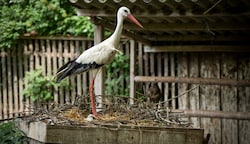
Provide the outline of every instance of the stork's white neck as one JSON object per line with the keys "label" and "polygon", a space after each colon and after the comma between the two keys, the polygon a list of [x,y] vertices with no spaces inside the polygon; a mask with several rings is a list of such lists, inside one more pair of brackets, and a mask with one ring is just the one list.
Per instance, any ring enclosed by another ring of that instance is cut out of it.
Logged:
{"label": "stork's white neck", "polygon": [[117,15],[117,24],[114,32],[110,37],[110,39],[109,37],[111,43],[113,44],[116,49],[118,49],[121,35],[123,27],[123,22],[124,18],[121,16]]}

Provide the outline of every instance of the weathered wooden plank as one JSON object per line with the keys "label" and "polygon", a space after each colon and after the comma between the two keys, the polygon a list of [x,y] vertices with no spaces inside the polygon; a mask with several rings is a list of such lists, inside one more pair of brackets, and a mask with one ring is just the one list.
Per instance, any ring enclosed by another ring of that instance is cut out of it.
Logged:
{"label": "weathered wooden plank", "polygon": [[150,75],[149,72],[150,74],[150,70],[149,67],[150,69],[149,65],[150,67],[149,63],[149,53],[145,53],[143,58],[144,60],[144,70],[145,76],[149,76]]}
{"label": "weathered wooden plank", "polygon": [[129,104],[132,105],[134,104],[135,92],[135,83],[134,79],[135,75],[135,45],[136,45],[134,40],[130,40],[130,97]]}
{"label": "weathered wooden plank", "polygon": [[[37,63],[36,58],[34,54],[37,53],[38,56],[39,52],[39,49],[40,47],[38,39],[37,41],[36,39],[34,44],[33,42],[35,41],[31,39],[28,42],[29,51],[30,55],[29,64],[29,71],[33,71],[38,68],[39,65],[35,64]],[[38,103],[33,103],[35,102],[31,100],[31,97],[28,98],[28,99],[30,103],[30,107],[36,107],[36,104],[41,104],[37,102]]]}
{"label": "weathered wooden plank", "polygon": [[61,40],[78,40],[91,41],[94,39],[85,37],[78,36],[80,37],[76,36],[71,37],[73,36],[26,36],[28,37],[24,36],[22,36],[19,38],[25,40],[29,39],[27,40],[31,39],[36,40],[34,39],[45,40],[56,40],[54,41]]}
{"label": "weathered wooden plank", "polygon": [[35,40],[34,41],[34,49],[32,53],[31,51],[31,55],[34,55],[31,57],[34,57],[34,68],[37,69],[40,67],[41,67],[40,58],[41,51],[40,50],[41,46],[41,42],[40,41],[42,40],[37,39]]}
{"label": "weathered wooden plank", "polygon": [[145,52],[155,53],[156,52],[249,52],[250,50],[249,46],[231,45],[193,45],[189,46],[177,45],[171,45],[169,46],[161,46],[145,47]]}
{"label": "weathered wooden plank", "polygon": [[[169,57],[168,53],[165,53],[163,54],[164,58],[164,76],[169,76]],[[164,101],[167,101],[169,97],[169,83],[164,83]],[[169,103],[164,103],[166,108],[167,107],[169,106]]]}
{"label": "weathered wooden plank", "polygon": [[18,94],[18,76],[17,72],[18,74],[17,69],[17,57],[18,57],[17,53],[18,45],[15,45],[12,56],[13,62],[12,61],[13,76],[12,75],[13,79],[12,78],[13,83],[12,81],[13,86],[13,90],[14,106],[14,115],[15,117],[18,116],[19,109],[19,105],[18,100],[19,99]]}
{"label": "weathered wooden plank", "polygon": [[199,84],[206,85],[222,85],[235,86],[239,87],[250,86],[250,80],[240,80],[226,79],[212,78],[190,77],[184,77],[166,76],[162,77],[154,76],[136,76],[135,79],[135,81],[140,82],[164,82],[181,83]]}
{"label": "weathered wooden plank", "polygon": [[3,54],[2,52],[1,66],[2,66],[1,70],[2,68],[2,81],[3,97],[3,116],[4,120],[6,118],[8,118],[8,98],[7,94],[8,96],[7,85],[7,72],[6,67],[7,67],[6,63],[7,57],[6,59],[6,54]]}
{"label": "weathered wooden plank", "polygon": [[150,69],[150,76],[156,76],[155,69],[155,63],[154,54],[150,53],[149,55]]}
{"label": "weathered wooden plank", "polygon": [[[217,85],[201,85],[200,88],[201,107],[199,108],[202,110],[220,110],[220,87]],[[202,53],[200,59],[200,76],[204,78],[219,78],[220,76],[220,71],[219,58],[218,54],[210,53]],[[205,135],[209,134],[210,133],[211,135],[209,143],[221,143],[221,120],[216,118],[202,118],[201,121],[201,126],[205,131]]]}
{"label": "weathered wooden plank", "polygon": [[[70,96],[71,94],[70,99],[71,103],[75,101],[77,91],[76,93],[76,91],[77,85],[75,84],[77,84],[75,80],[76,78],[76,76],[72,76],[70,80],[71,85],[73,88],[72,90],[71,88],[71,92]],[[69,48],[70,60],[73,60],[74,58],[74,54],[75,48],[74,41],[70,40],[69,43]]]}
{"label": "weathered wooden plank", "polygon": [[[94,90],[96,97],[97,95],[96,99],[97,107],[97,111],[101,109],[99,108],[102,108],[102,98],[101,96],[105,95],[104,86],[104,82],[105,82],[104,78],[105,68],[103,68],[105,67],[101,68],[97,75],[96,74],[95,81],[99,81],[95,83],[94,84]],[[95,45],[99,43],[103,40],[104,36],[104,27],[99,24],[97,25],[95,25],[94,34],[94,43]],[[94,77],[90,78],[92,79]],[[92,73],[90,74],[92,75]]]}
{"label": "weathered wooden plank", "polygon": [[[24,60],[24,72],[29,71],[29,57],[30,59],[28,40],[25,40],[24,43],[24,55],[25,53]],[[24,107],[27,115],[28,114],[29,114],[28,110],[29,112],[30,103],[29,98],[25,97]],[[26,80],[24,80],[24,89],[27,88],[28,85],[28,81]]]}
{"label": "weathered wooden plank", "polygon": [[18,82],[19,86],[18,84],[19,95],[18,93],[19,99],[19,112],[23,112],[24,110],[24,102],[23,104],[24,98],[22,93],[24,88],[23,89],[24,82],[23,80],[24,76],[24,72],[23,74],[24,70],[24,46],[23,48],[22,43],[19,43],[18,45],[17,54],[18,52],[17,56],[18,54],[17,60],[18,58]]}
{"label": "weathered wooden plank", "polygon": [[[190,99],[189,93],[185,93],[188,89],[188,84],[184,83],[179,83],[177,84],[178,86],[178,95],[182,94],[182,96],[177,99],[178,101],[178,108],[181,109],[189,109],[190,105],[190,101],[189,97]],[[188,77],[188,57],[187,53],[179,53],[177,56],[177,73],[178,77]],[[187,118],[182,118],[182,120],[186,121],[190,120]]]}
{"label": "weathered wooden plank", "polygon": [[200,117],[215,118],[228,119],[233,120],[231,119],[240,120],[250,120],[250,112],[228,112],[216,110],[193,110],[183,109],[185,110],[179,109],[175,109],[177,110],[172,110],[173,113],[179,113],[180,116]]}
{"label": "weathered wooden plank", "polygon": [[46,62],[47,60],[46,66],[47,70],[47,74],[45,75],[50,76],[52,75],[52,65],[51,58],[52,60],[51,51],[51,42],[53,41],[49,40],[46,40],[46,47],[45,51],[46,51],[44,55],[47,59]]}
{"label": "weathered wooden plank", "polygon": [[[84,73],[82,73],[82,79],[83,83],[82,81],[82,87],[81,87],[83,92],[83,96],[86,96],[88,93],[88,80],[87,82],[88,76],[86,72]],[[81,52],[85,51],[88,47],[90,47],[88,42],[84,41],[82,41],[82,49],[79,51]]]}
{"label": "weathered wooden plank", "polygon": [[[0,65],[0,119],[3,119],[3,92],[2,94],[3,90],[3,85],[2,74],[3,76],[2,72],[2,68]],[[0,64],[2,65],[3,50],[0,50]]]}
{"label": "weathered wooden plank", "polygon": [[203,130],[199,129],[183,128],[171,128],[161,127],[163,128],[155,127],[146,127],[138,126],[134,127],[128,126],[119,126],[113,125],[92,127],[82,126],[83,127],[61,126],[55,126],[47,125],[41,122],[35,122],[29,123],[20,121],[19,125],[20,129],[29,137],[44,143],[80,143],[115,144],[138,144],[143,143],[152,144],[156,143],[163,144],[167,143],[168,144],[185,144],[202,144],[203,140]]}
{"label": "weathered wooden plank", "polygon": [[[178,67],[177,71],[178,77],[188,77],[188,57],[187,53],[179,53],[178,56],[178,62],[177,67]],[[180,97],[178,99],[179,108],[182,109],[189,109],[189,94],[187,93],[185,94],[184,94]],[[188,90],[188,84],[182,83],[184,84],[178,84],[178,94],[181,94]]]}
{"label": "weathered wooden plank", "polygon": [[[189,77],[199,77],[199,53],[189,53]],[[198,87],[195,89],[189,92],[190,98],[189,96],[190,105],[190,109],[193,110],[199,110],[200,108],[200,102],[199,87],[196,86],[198,85],[196,84],[190,84],[190,88],[188,89],[193,89],[195,87]],[[190,122],[193,123],[193,127],[198,128],[200,128],[200,118],[198,118],[192,117],[191,119],[190,117]]]}
{"label": "weathered wooden plank", "polygon": [[[64,64],[68,62],[69,61],[70,61],[69,57],[68,56],[70,47],[69,46],[69,42],[70,41],[66,40],[64,41],[63,42],[63,52]],[[65,90],[65,99],[64,99],[66,104],[70,104],[70,91],[69,90]],[[73,77],[70,77],[68,78],[65,79],[70,83],[70,79]]]}
{"label": "weathered wooden plank", "polygon": [[[175,84],[177,83],[171,83],[171,98],[173,99],[171,103],[171,107],[172,105],[173,109],[176,109],[177,108],[176,103],[177,105],[177,101],[175,97],[176,95],[176,91]],[[175,67],[176,63],[175,62],[175,55],[174,53],[170,53],[170,70],[171,76],[176,76],[175,69],[176,71]]]}
{"label": "weathered wooden plank", "polygon": [[[159,52],[156,56],[157,71],[157,76],[162,76],[162,68],[163,70],[162,65],[162,54],[160,53]],[[158,85],[162,93],[162,83],[158,83]]]}
{"label": "weathered wooden plank", "polygon": [[[249,70],[250,64],[250,60],[249,53],[245,53],[243,54],[239,54],[238,57],[238,64],[237,62],[238,68],[238,79],[250,79],[250,68]],[[241,87],[237,89],[238,93],[238,111],[243,112],[249,112],[250,108],[250,87]],[[238,134],[239,144],[246,144],[250,142],[250,136],[249,138],[250,132],[250,121],[244,121],[240,120],[238,123]]]}
{"label": "weathered wooden plank", "polygon": [[[64,41],[60,40],[58,42],[58,53],[59,55],[58,62],[59,66],[58,64],[59,67],[63,66],[63,42]],[[60,104],[61,105],[65,104],[64,103],[64,92],[62,88],[59,90]]]}
{"label": "weathered wooden plank", "polygon": [[[237,88],[232,86],[221,86],[221,105],[222,111],[229,112],[237,112]],[[237,74],[235,70],[237,70],[237,57],[231,53],[223,53],[221,57],[221,65],[220,63],[221,71],[221,78],[236,79],[237,79]],[[222,119],[222,143],[225,144],[231,143],[236,144],[238,143],[238,129],[237,120],[234,120]]]}
{"label": "weathered wooden plank", "polygon": [[138,58],[137,56],[138,60],[138,73],[139,75],[143,75],[143,47],[141,43],[139,43],[138,48]]}
{"label": "weathered wooden plank", "polygon": [[40,56],[41,60],[41,66],[44,68],[42,74],[45,75],[47,74],[46,57],[46,48],[47,50],[46,44],[46,40],[40,40],[41,52],[40,50],[41,54]]}
{"label": "weathered wooden plank", "polygon": [[[55,77],[57,70],[58,66],[57,65],[57,53],[58,55],[57,50],[56,40],[52,40],[52,58],[53,56],[52,61],[52,65],[53,65],[52,69],[52,73]],[[54,101],[57,106],[59,103],[58,91],[58,87],[55,87],[54,96]]]}
{"label": "weathered wooden plank", "polygon": [[[82,76],[81,75],[77,75],[76,78],[76,89],[77,87],[76,95],[79,96],[82,94],[82,88],[83,90],[82,85],[82,78],[81,80]],[[80,54],[80,41],[78,40],[75,41],[75,46],[76,54]],[[76,57],[76,55],[73,56]]]}
{"label": "weathered wooden plank", "polygon": [[14,99],[13,94],[13,86],[12,81],[13,83],[12,74],[12,50],[8,49],[7,52],[8,53],[7,60],[7,79],[8,95],[8,108],[9,118],[12,118],[13,116],[14,109],[13,108],[13,103]]}

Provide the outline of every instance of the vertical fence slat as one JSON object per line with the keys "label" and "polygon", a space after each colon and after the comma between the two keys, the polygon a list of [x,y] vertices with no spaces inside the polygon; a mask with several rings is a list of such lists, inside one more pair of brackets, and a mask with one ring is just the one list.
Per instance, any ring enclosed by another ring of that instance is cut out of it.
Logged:
{"label": "vertical fence slat", "polygon": [[[82,78],[81,80],[82,76],[81,75],[77,75],[76,78],[76,85],[77,91],[76,95],[79,96],[81,96],[82,92]],[[76,54],[80,54],[80,41],[78,40],[75,41],[75,46]],[[74,55],[74,57],[77,57],[77,55]]]}
{"label": "vertical fence slat", "polygon": [[[137,56],[138,60],[138,70],[139,68],[138,74],[142,76],[143,74],[143,47],[141,43],[139,43],[138,48],[138,58]],[[128,55],[130,54],[128,53],[127,53]]]}
{"label": "vertical fence slat", "polygon": [[[64,58],[64,62],[66,63],[70,60],[69,57],[69,44],[68,40],[64,40],[64,44],[63,42],[64,46],[63,44],[64,50],[63,54]],[[65,92],[65,98],[66,104],[69,104],[70,102],[70,93],[67,89]],[[69,77],[71,78],[68,78],[69,83],[70,83],[70,79],[73,77]]]}
{"label": "vertical fence slat", "polygon": [[[34,47],[33,43],[33,40],[31,39],[27,42],[29,42],[29,48],[30,58],[28,62],[29,62],[29,71],[31,71],[35,70],[37,65],[36,66],[35,59],[34,53],[36,53],[35,49],[36,50],[37,49],[33,48],[37,46],[35,45]],[[31,107],[33,108],[34,107],[34,103],[31,99],[31,97],[27,98],[27,100],[28,100]]]}
{"label": "vertical fence slat", "polygon": [[[2,94],[3,90],[3,83],[2,74],[3,76],[2,69],[3,69],[0,65],[0,119],[3,119],[3,92]],[[5,52],[2,50],[0,50],[0,62],[2,66],[3,53]]]}
{"label": "vertical fence slat", "polygon": [[[168,53],[164,53],[164,76],[169,76],[169,57]],[[169,98],[169,83],[164,83],[164,101],[167,101]],[[169,106],[169,102],[164,103],[166,108],[167,107]]]}
{"label": "vertical fence slat", "polygon": [[155,71],[155,64],[154,55],[152,52],[149,57],[150,61],[149,59],[150,65],[150,76],[156,76]]}
{"label": "vertical fence slat", "polygon": [[[245,53],[247,54],[240,54],[238,57],[238,79],[250,79],[250,59],[249,54]],[[239,87],[238,90],[238,111],[243,112],[249,112],[250,108],[250,88],[249,86],[247,87]],[[238,127],[239,132],[238,134],[239,140],[239,144],[248,144],[250,140],[250,121],[248,120],[239,120]]]}
{"label": "vertical fence slat", "polygon": [[[53,70],[53,74],[55,77],[57,70],[57,60],[58,56],[56,44],[56,40],[52,40],[52,58],[53,56],[52,61],[53,65],[53,69],[52,72]],[[54,96],[54,101],[57,106],[59,103],[58,93],[58,89],[59,88],[55,87]]]}
{"label": "vertical fence slat", "polygon": [[[83,73],[82,76],[83,83],[82,84],[82,88],[81,86],[83,93],[83,95],[86,96],[88,92],[87,90],[88,88],[88,83],[87,79],[88,81],[88,77],[87,73]],[[86,49],[90,47],[89,44],[90,46],[90,42],[86,41],[81,41],[82,43],[82,50],[81,48],[82,52],[86,50]]]}
{"label": "vertical fence slat", "polygon": [[[156,57],[157,62],[156,60],[157,68],[157,76],[162,76],[162,55],[163,54],[160,53],[156,54],[157,58]],[[158,83],[159,89],[160,87],[161,93],[163,91],[162,88],[162,83]]]}
{"label": "vertical fence slat", "polygon": [[[29,58],[30,56],[28,46],[29,42],[28,44],[28,40],[24,40],[24,55],[25,53],[24,60],[24,72],[28,71],[29,69],[28,65],[29,67]],[[29,111],[30,110],[29,107],[30,103],[29,102],[29,98],[25,97],[25,109],[26,113],[24,114],[29,114],[28,110]],[[28,84],[28,81],[26,80],[24,80],[24,88],[26,88]]]}
{"label": "vertical fence slat", "polygon": [[2,75],[3,73],[2,77],[2,81],[3,95],[3,116],[4,120],[6,118],[8,118],[8,108],[7,93],[7,78],[6,80],[7,76],[6,63],[7,56],[5,55],[7,55],[5,51],[2,57],[2,65],[1,63],[2,67]]}
{"label": "vertical fence slat", "polygon": [[[64,41],[60,40],[58,42],[58,51],[59,55],[58,62],[60,68],[63,64],[63,42]],[[63,89],[60,89],[59,92],[60,101],[60,105],[63,105],[64,103],[64,96]]]}
{"label": "vertical fence slat", "polygon": [[19,108],[19,112],[23,112],[24,110],[24,106],[23,102],[24,100],[22,92],[23,92],[23,88],[24,82],[23,84],[24,73],[22,72],[24,72],[23,68],[24,70],[23,65],[24,67],[24,61],[23,61],[25,53],[24,52],[24,48],[21,46],[23,46],[22,43],[19,43],[18,46],[18,50],[17,48],[18,54],[18,76],[19,76],[18,80],[19,86],[18,85],[19,92],[18,97],[19,95],[19,104],[20,104]]}
{"label": "vertical fence slat", "polygon": [[[171,96],[172,100],[171,105],[173,108],[174,109],[178,108],[177,107],[176,104],[176,100],[175,95],[176,97],[176,93],[175,84],[177,83],[172,83],[171,86]],[[170,69],[171,73],[171,76],[175,76],[175,54],[174,53],[170,53],[170,65],[171,71]]]}
{"label": "vertical fence slat", "polygon": [[[181,109],[189,109],[189,93],[185,93],[188,89],[188,84],[184,83],[180,83],[176,85],[178,85],[178,95],[183,94],[179,97],[178,98],[178,108]],[[178,70],[177,71],[178,77],[188,77],[188,58],[187,53],[180,53],[177,56],[178,62],[177,66],[179,68],[177,68]],[[182,118],[182,120],[188,121],[190,119],[186,118]]]}
{"label": "vertical fence slat", "polygon": [[[202,85],[200,86],[201,92],[201,109],[204,110],[220,110],[220,87],[217,85]],[[210,53],[203,53],[200,60],[201,64],[201,68],[200,71],[201,77],[206,78],[219,78],[220,74],[219,62],[219,58],[218,54]],[[221,143],[221,120],[217,118],[202,118],[202,125],[205,130],[205,134],[211,133],[210,143]]]}
{"label": "vertical fence slat", "polygon": [[13,60],[12,64],[13,74],[13,90],[14,94],[13,92],[14,102],[14,113],[15,113],[14,115],[15,117],[18,116],[19,109],[18,96],[18,84],[17,69],[17,55],[18,57],[17,53],[18,45],[15,45],[13,52]]}
{"label": "vertical fence slat", "polygon": [[52,70],[51,63],[52,65],[51,58],[52,60],[51,51],[51,40],[46,40],[46,47],[45,56],[47,60],[45,61],[47,61],[46,65],[47,69],[47,75],[50,76],[52,75]]}
{"label": "vertical fence slat", "polygon": [[[231,112],[237,112],[237,90],[235,87],[231,86],[221,86],[221,98],[222,104],[221,102],[222,111]],[[237,144],[238,138],[238,131],[237,120],[223,119],[222,120],[222,143],[225,144],[231,143],[236,144]],[[226,79],[237,79],[237,76],[235,71],[237,68],[237,60],[235,56],[229,55],[225,53],[221,55],[221,78]]]}
{"label": "vertical fence slat", "polygon": [[8,86],[7,84],[8,90],[8,106],[9,114],[9,118],[12,118],[13,116],[13,100],[14,102],[13,97],[13,92],[12,81],[13,83],[12,76],[12,66],[11,68],[12,62],[12,52],[9,48],[7,51],[9,56],[7,56],[7,80]]}
{"label": "vertical fence slat", "polygon": [[[73,89],[71,89],[71,96],[70,97],[71,101],[73,101],[74,103],[76,96],[76,89],[77,87],[75,79],[76,79],[76,76],[72,76],[70,79],[70,82],[73,87]],[[70,60],[73,60],[74,56],[74,50],[75,46],[74,45],[74,41],[72,40],[70,40],[69,52]]]}
{"label": "vertical fence slat", "polygon": [[[194,84],[190,84],[190,89],[193,89],[190,93],[189,92],[190,98],[189,96],[190,104],[190,109],[195,110],[199,110],[200,108],[200,104],[199,91],[199,87],[196,87],[199,85]],[[199,77],[199,54],[197,53],[190,53],[189,60],[189,77]],[[198,118],[193,117],[191,118],[190,119],[192,124],[193,122],[193,127],[199,128],[200,126],[200,118]],[[196,88],[194,89],[192,88]]]}
{"label": "vertical fence slat", "polygon": [[40,41],[41,45],[40,43],[41,48],[40,52],[39,50],[41,62],[42,68],[44,68],[43,71],[43,75],[46,75],[47,74],[46,59],[46,52],[45,54],[46,50],[46,41],[44,40],[42,40]]}
{"label": "vertical fence slat", "polygon": [[[178,94],[182,94],[184,95],[180,96],[178,99],[179,108],[182,109],[188,109],[189,107],[189,94],[187,93],[183,94],[183,93],[187,91],[188,89],[188,84],[182,83],[184,84],[179,83],[178,86]],[[178,77],[187,77],[188,75],[188,58],[186,53],[179,53],[178,56]]]}

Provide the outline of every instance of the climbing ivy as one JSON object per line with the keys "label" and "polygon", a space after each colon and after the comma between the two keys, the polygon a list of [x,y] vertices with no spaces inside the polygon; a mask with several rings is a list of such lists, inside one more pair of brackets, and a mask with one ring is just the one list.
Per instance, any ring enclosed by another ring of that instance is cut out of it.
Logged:
{"label": "climbing ivy", "polygon": [[26,97],[30,97],[32,101],[37,102],[44,102],[48,100],[52,100],[54,98],[53,96],[53,92],[54,92],[56,87],[69,87],[69,85],[64,81],[60,83],[56,83],[55,79],[51,76],[45,76],[42,74],[43,72],[42,68],[38,68],[38,69],[28,72],[25,73],[25,75],[24,80],[28,82],[28,85],[24,90],[22,94]]}
{"label": "climbing ivy", "polygon": [[[110,64],[106,66],[106,74],[108,78],[105,82],[105,88],[106,92],[104,92],[108,95],[119,95],[128,96],[129,94],[129,82],[128,84],[129,78],[129,56],[125,55],[116,54],[116,56],[113,62]],[[125,85],[125,87],[122,87],[121,84],[122,81],[124,81],[123,85]]]}

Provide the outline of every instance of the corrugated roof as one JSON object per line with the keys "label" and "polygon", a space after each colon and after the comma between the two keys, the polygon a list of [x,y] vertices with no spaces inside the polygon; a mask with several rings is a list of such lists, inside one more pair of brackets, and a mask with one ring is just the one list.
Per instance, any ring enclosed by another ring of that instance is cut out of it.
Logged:
{"label": "corrugated roof", "polygon": [[71,3],[78,8],[82,15],[90,16],[93,17],[95,23],[101,24],[110,29],[114,29],[114,25],[116,20],[115,17],[117,9],[122,6],[127,6],[132,12],[135,17],[141,22],[145,29],[142,29],[137,27],[128,22],[125,23],[126,34],[132,37],[135,37],[140,40],[151,45],[159,45],[177,42],[193,43],[194,42],[202,43],[207,42],[224,43],[247,43],[250,39],[250,1],[248,0],[70,0]]}

